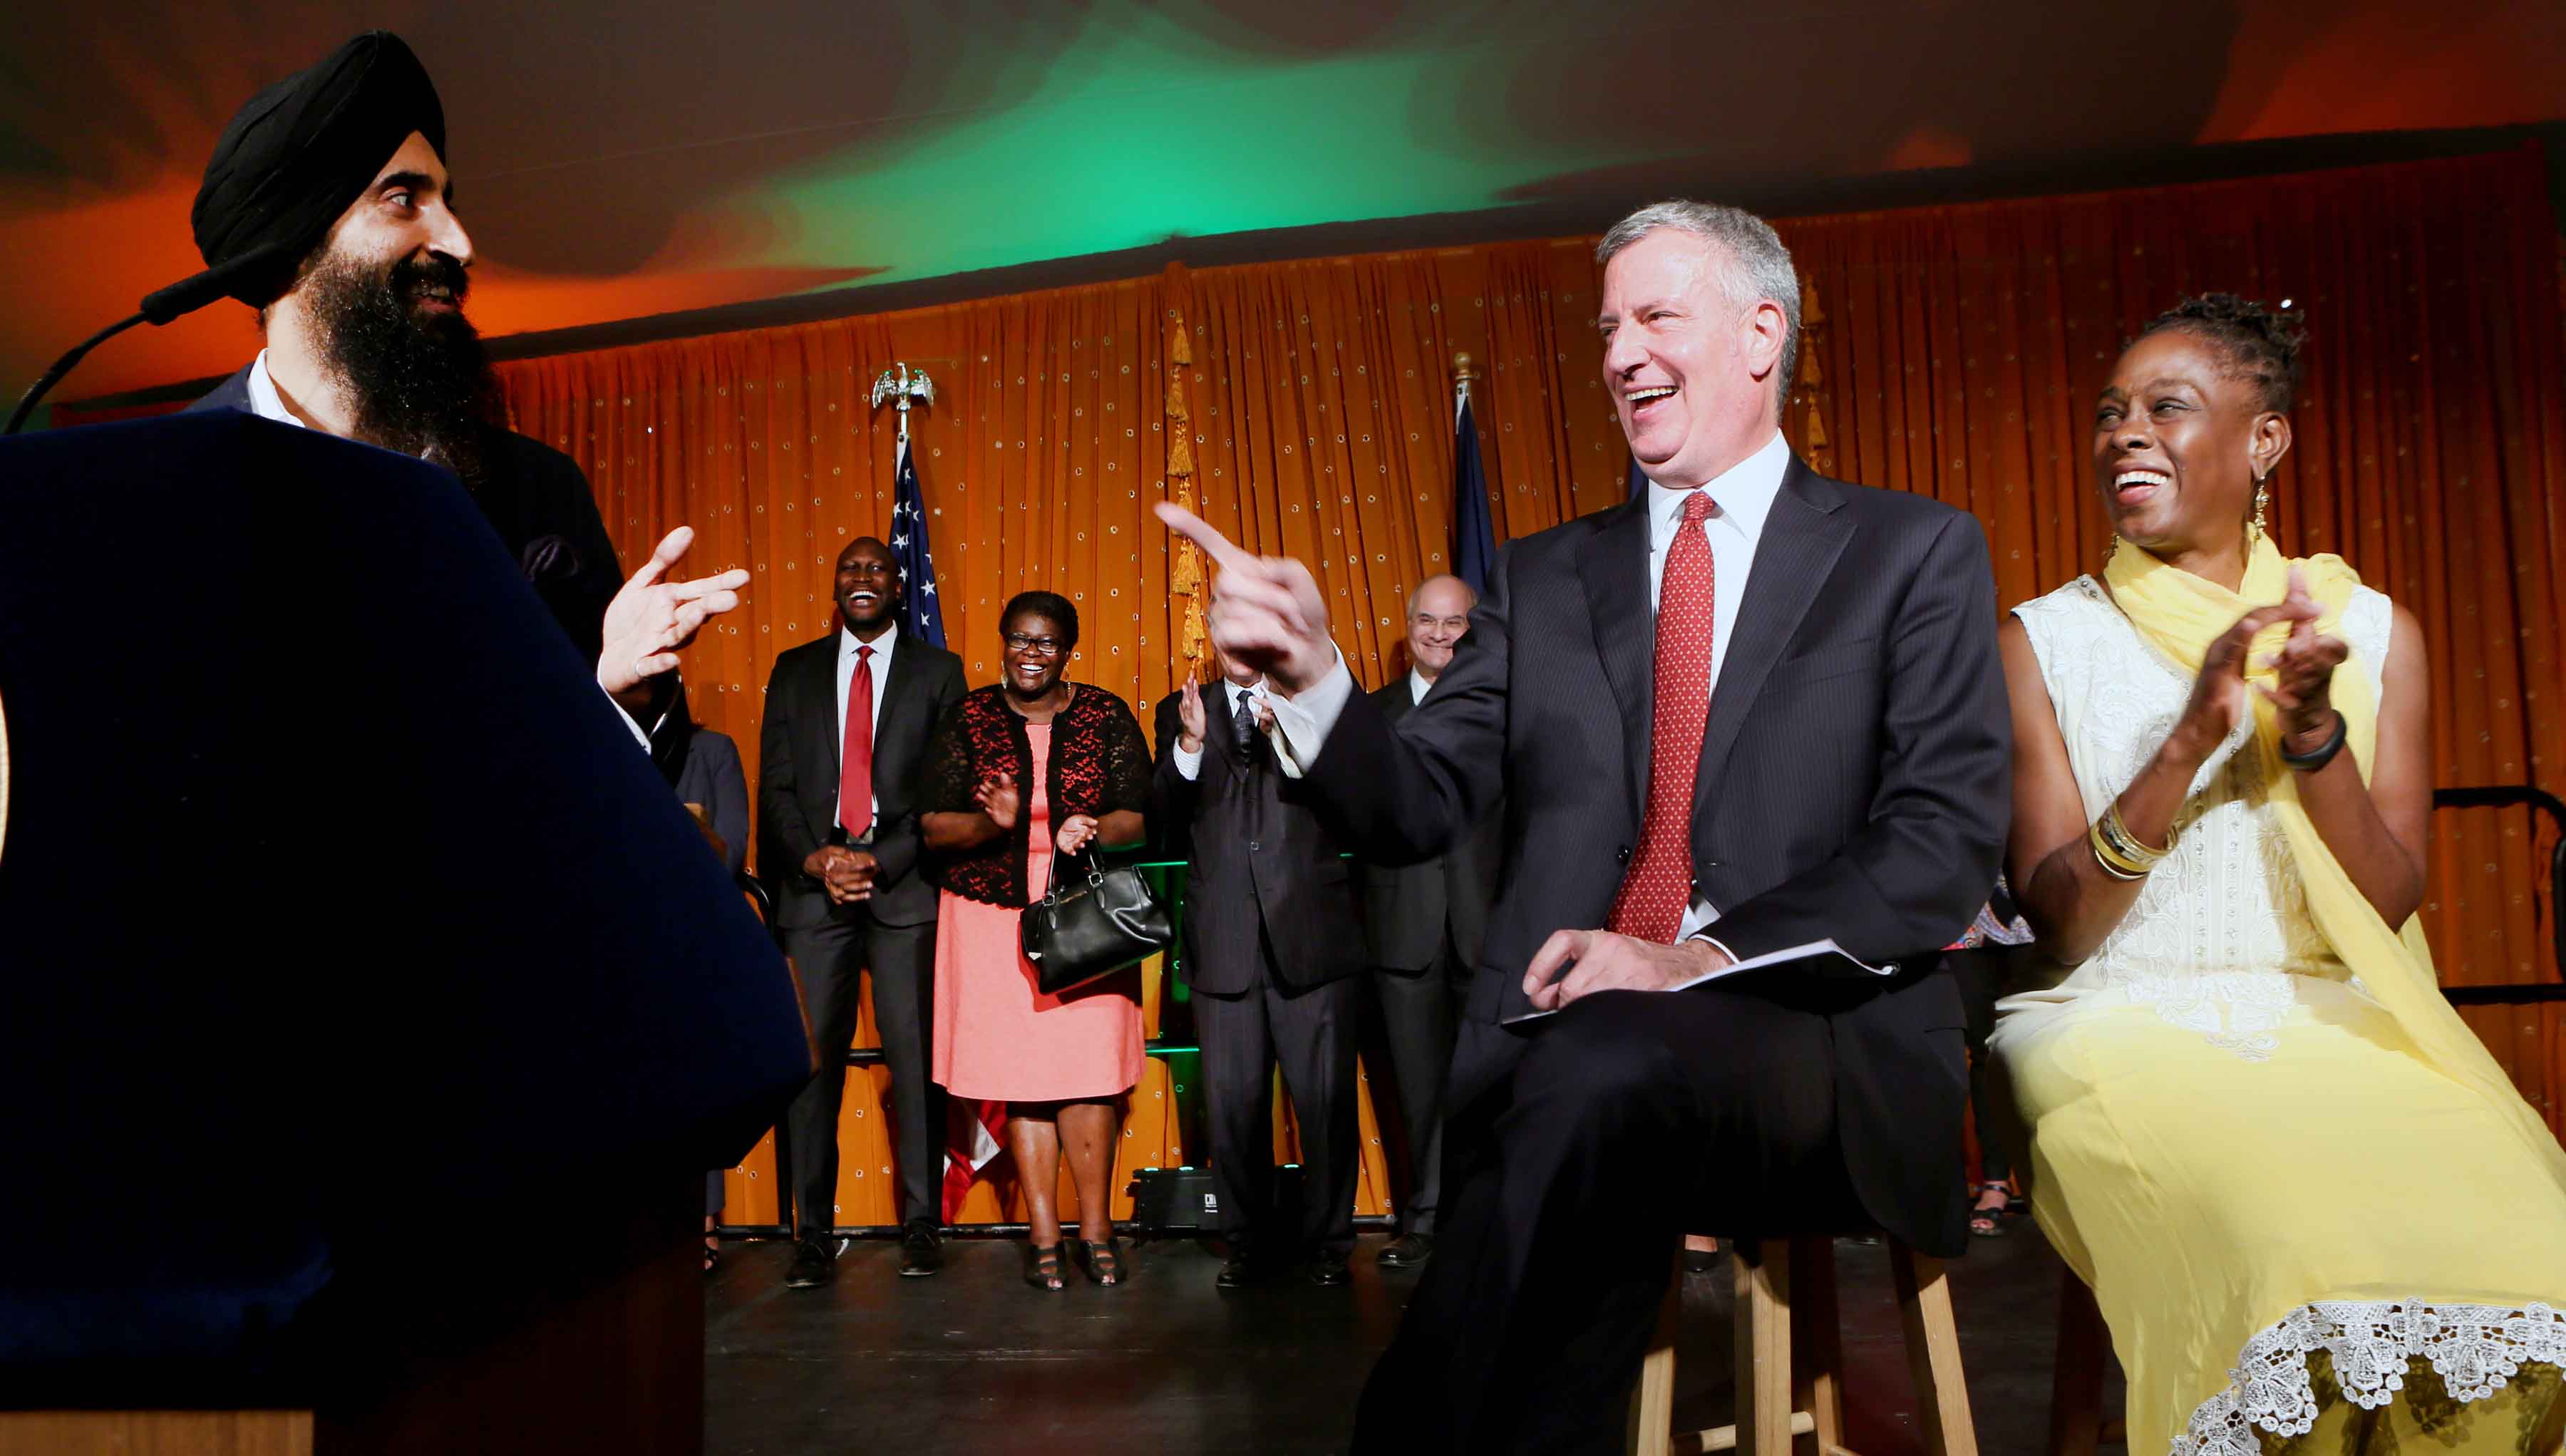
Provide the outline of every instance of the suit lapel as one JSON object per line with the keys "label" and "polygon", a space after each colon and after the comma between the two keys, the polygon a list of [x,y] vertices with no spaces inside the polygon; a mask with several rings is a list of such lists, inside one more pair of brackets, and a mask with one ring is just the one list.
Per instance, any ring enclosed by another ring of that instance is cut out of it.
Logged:
{"label": "suit lapel", "polygon": [[186,406],[184,412],[196,412],[227,408],[254,413],[247,386],[252,365],[244,365],[215,389]]}
{"label": "suit lapel", "polygon": [[1844,500],[1840,489],[1793,457],[1759,541],[1747,590],[1711,699],[1693,791],[1697,814],[1767,676],[1807,615],[1855,526],[1841,511]]}
{"label": "suit lapel", "polygon": [[844,705],[836,700],[835,669],[843,644],[839,633],[833,631],[822,650],[813,654],[804,689],[815,709],[806,719],[813,725],[813,734],[821,743],[825,760],[830,766],[826,782],[833,794],[842,777],[843,727],[838,721]]}
{"label": "suit lapel", "polygon": [[1403,674],[1393,685],[1398,690],[1384,694],[1380,700],[1386,719],[1395,724],[1414,706],[1414,699],[1407,675]]}
{"label": "suit lapel", "polygon": [[1635,814],[1646,803],[1655,626],[1648,584],[1651,527],[1645,496],[1621,507],[1579,549],[1578,564],[1597,646],[1622,721],[1627,789]]}
{"label": "suit lapel", "polygon": [[893,655],[889,670],[877,688],[883,695],[874,738],[876,763],[882,762],[884,741],[906,741],[894,738],[893,727],[896,719],[904,723],[910,707],[910,693],[924,668],[921,644],[904,639]]}

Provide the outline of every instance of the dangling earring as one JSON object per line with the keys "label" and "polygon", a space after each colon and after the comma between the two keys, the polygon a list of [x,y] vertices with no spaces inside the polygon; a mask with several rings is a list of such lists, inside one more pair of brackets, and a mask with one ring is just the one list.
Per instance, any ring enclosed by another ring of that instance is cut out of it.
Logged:
{"label": "dangling earring", "polygon": [[2267,518],[2269,495],[2263,472],[2257,472],[2250,528],[2250,533],[2254,538],[2268,539]]}
{"label": "dangling earring", "polygon": [[2104,574],[2108,576],[2109,567],[2116,555],[2120,544],[2120,539],[2116,532],[2110,537],[2102,557],[2102,569]]}

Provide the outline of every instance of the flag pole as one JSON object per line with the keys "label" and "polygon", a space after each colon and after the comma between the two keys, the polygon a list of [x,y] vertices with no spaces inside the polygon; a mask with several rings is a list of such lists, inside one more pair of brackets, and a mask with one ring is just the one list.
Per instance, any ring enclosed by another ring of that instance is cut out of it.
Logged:
{"label": "flag pole", "polygon": [[1456,420],[1462,407],[1469,402],[1470,386],[1476,375],[1470,355],[1465,352],[1456,352],[1453,357],[1453,367],[1455,383],[1455,406]]}

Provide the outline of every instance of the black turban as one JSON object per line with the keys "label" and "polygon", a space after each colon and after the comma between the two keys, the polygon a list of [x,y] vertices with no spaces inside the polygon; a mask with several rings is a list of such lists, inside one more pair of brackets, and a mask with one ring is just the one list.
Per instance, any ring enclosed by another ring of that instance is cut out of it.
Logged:
{"label": "black turban", "polygon": [[191,211],[194,239],[209,269],[269,244],[285,244],[292,262],[241,283],[231,295],[256,308],[272,303],[292,282],[294,265],[321,244],[338,218],[356,201],[409,134],[419,131],[442,159],[446,138],[441,106],[432,84],[412,51],[390,31],[375,31],[359,36],[311,68],[264,90],[232,117],[216,145]]}

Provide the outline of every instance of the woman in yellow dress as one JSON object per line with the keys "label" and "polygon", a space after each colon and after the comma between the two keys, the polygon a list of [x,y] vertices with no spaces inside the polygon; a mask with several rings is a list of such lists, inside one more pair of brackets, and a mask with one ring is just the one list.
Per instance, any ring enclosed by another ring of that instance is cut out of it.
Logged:
{"label": "woman in yellow dress", "polygon": [[2066,1261],[2093,1287],[2128,1376],[2131,1452],[2249,1456],[2259,1451],[2556,1453],[2566,1301],[2566,1154],[2443,999],[2418,924],[2431,799],[2427,666],[2418,622],[2330,555],[2289,562],[2260,529],[2268,478],[2289,449],[2298,321],[2223,295],[2169,312],[2124,353],[2098,402],[2092,470],[2117,534],[2107,569],[2017,608],[2001,632],[2017,748],[2009,873],[2056,984],[2004,1000],[1991,1046],[2029,1134],[2033,1212]]}

